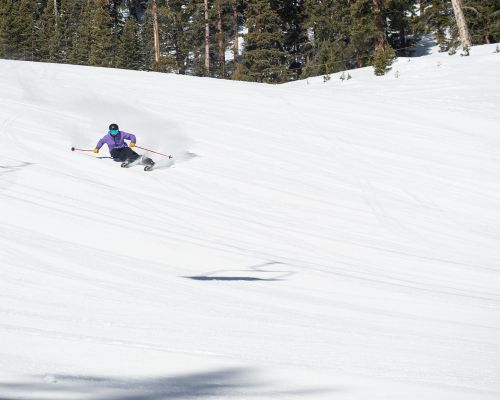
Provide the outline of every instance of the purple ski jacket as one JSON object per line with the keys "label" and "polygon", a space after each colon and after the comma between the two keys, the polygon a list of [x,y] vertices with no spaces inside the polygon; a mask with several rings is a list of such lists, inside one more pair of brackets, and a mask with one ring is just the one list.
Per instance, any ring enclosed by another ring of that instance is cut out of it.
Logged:
{"label": "purple ski jacket", "polygon": [[110,135],[109,133],[100,139],[96,146],[99,150],[104,144],[107,144],[110,152],[114,149],[128,147],[127,143],[123,140],[130,140],[131,142],[136,143],[136,138],[133,134],[121,131],[115,136]]}

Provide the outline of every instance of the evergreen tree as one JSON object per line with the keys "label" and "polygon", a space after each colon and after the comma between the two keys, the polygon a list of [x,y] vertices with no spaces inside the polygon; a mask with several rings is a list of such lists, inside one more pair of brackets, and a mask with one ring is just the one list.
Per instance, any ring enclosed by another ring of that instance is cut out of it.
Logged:
{"label": "evergreen tree", "polygon": [[452,44],[457,42],[457,38],[458,34],[454,20],[453,13],[451,6],[451,2],[440,0],[429,0],[417,20],[417,26],[419,30],[425,33],[434,33],[436,39],[441,51],[447,51]]}
{"label": "evergreen tree", "polygon": [[[207,76],[207,72],[205,60],[206,46],[205,41],[206,25],[204,1],[192,0],[189,2],[188,13],[190,18],[186,34],[187,43],[191,52],[189,59],[189,67],[188,72],[197,76]],[[211,53],[213,46],[210,46],[209,59],[211,65],[213,62],[213,57]],[[209,5],[213,5],[213,1],[209,1]],[[213,33],[211,29],[209,33]]]}
{"label": "evergreen tree", "polygon": [[153,16],[152,1],[149,6],[144,15],[144,22],[141,31],[145,57],[145,68],[158,71],[167,72],[180,72],[185,65],[185,61],[183,58],[183,39],[184,29],[178,27],[178,21],[182,19],[182,15],[185,11],[185,1],[179,0],[173,0],[169,1],[161,0],[157,0],[157,17],[159,33],[160,60],[157,64],[155,60],[153,33]]}
{"label": "evergreen tree", "polygon": [[54,9],[54,1],[49,0],[43,11],[40,21],[39,44],[38,53],[41,60],[45,61],[55,62],[63,60],[60,53],[61,39],[62,41],[59,19],[57,15],[57,10]]}
{"label": "evergreen tree", "polygon": [[373,60],[373,64],[375,75],[384,75],[387,70],[389,66],[393,61],[396,56],[394,49],[389,45],[378,45],[375,49]]}
{"label": "evergreen tree", "polygon": [[80,9],[79,24],[77,29],[73,36],[71,51],[69,59],[69,62],[73,64],[89,65],[90,52],[92,41],[92,25],[95,0],[86,0],[82,8]]}
{"label": "evergreen tree", "polygon": [[212,62],[214,71],[214,75],[220,78],[224,78],[227,76],[226,69],[226,51],[229,45],[230,38],[234,37],[234,33],[231,32],[233,28],[233,0],[213,0],[212,20],[212,24],[214,28],[214,32],[211,36],[213,39],[213,45],[211,46],[214,50],[214,56]]}
{"label": "evergreen tree", "polygon": [[154,70],[154,50],[153,35],[152,12],[152,3],[151,1],[145,6],[147,7],[144,12],[140,23],[140,27],[139,31],[140,35],[140,39],[143,47],[144,61],[144,70]]}
{"label": "evergreen tree", "polygon": [[351,26],[351,38],[356,62],[356,66],[361,67],[373,60],[375,75],[383,75],[395,57],[395,53],[387,39],[387,15],[391,12],[384,7],[384,0],[355,0],[351,6],[351,14],[353,22]]}
{"label": "evergreen tree", "polygon": [[384,6],[384,0],[373,0],[373,11],[375,31],[375,49],[373,62],[375,75],[384,75],[387,69],[394,59],[396,55],[395,52],[388,42],[386,34],[386,22]]}
{"label": "evergreen tree", "polygon": [[467,22],[472,38],[473,44],[493,43],[500,40],[500,0],[469,0],[464,2],[464,11]]}
{"label": "evergreen tree", "polygon": [[117,54],[116,66],[120,68],[139,70],[142,67],[143,63],[141,47],[141,43],[139,37],[139,27],[134,17],[128,19],[124,26],[124,30],[121,36]]}
{"label": "evergreen tree", "polygon": [[[452,7],[450,1],[440,0],[429,0],[418,19],[416,25],[419,31],[434,33],[441,51],[453,50],[459,43],[457,26]],[[500,0],[463,0],[463,9],[472,39],[472,44],[494,43],[500,39]]]}
{"label": "evergreen tree", "polygon": [[7,0],[0,2],[0,58],[8,58],[11,50],[12,25],[10,17],[12,6],[12,2]]}
{"label": "evergreen tree", "polygon": [[[163,8],[160,16],[161,36],[161,42],[163,46],[165,55],[170,61],[171,65],[175,65],[175,71],[184,75],[189,70],[190,66],[189,54],[194,45],[193,38],[193,26],[198,27],[199,32],[201,29],[201,22],[198,17],[198,22],[193,16],[201,16],[200,8],[201,2],[197,4],[193,1],[177,0],[170,0],[167,5]],[[199,34],[197,46],[201,46],[201,34]]]}
{"label": "evergreen tree", "polygon": [[227,24],[230,28],[228,34],[232,39],[232,51],[233,59],[228,66],[231,71],[228,76],[233,76],[235,69],[240,60],[240,38],[239,33],[240,29],[243,25],[243,17],[246,13],[246,3],[241,0],[230,0],[231,4],[231,22]]}
{"label": "evergreen tree", "polygon": [[269,0],[250,0],[248,6],[246,16],[246,21],[249,31],[246,37],[246,43],[242,63],[236,71],[233,78],[260,82],[275,83],[284,82],[290,79],[290,71],[288,68],[289,56],[283,47],[283,37],[280,28],[280,21],[277,13],[271,7]]}
{"label": "evergreen tree", "polygon": [[60,42],[60,56],[62,62],[68,62],[79,63],[72,59],[74,47],[80,39],[78,32],[82,22],[81,19],[83,9],[86,3],[81,0],[61,0],[60,4],[59,21],[59,28],[61,37]]}
{"label": "evergreen tree", "polygon": [[113,49],[113,35],[111,27],[111,21],[109,9],[109,5],[107,0],[96,0],[95,8],[92,18],[90,33],[90,41],[89,64],[96,66],[109,67],[113,66],[115,55]]}
{"label": "evergreen tree", "polygon": [[8,17],[11,21],[7,23],[7,49],[8,57],[23,60],[33,60],[35,53],[35,35],[34,28],[36,5],[32,0],[20,0],[13,3],[10,8]]}
{"label": "evergreen tree", "polygon": [[351,41],[353,48],[356,66],[359,67],[364,67],[369,61],[373,53],[375,46],[375,38],[376,32],[372,10],[372,6],[373,0],[354,0],[351,4],[351,10],[350,8],[352,22],[350,32]]}
{"label": "evergreen tree", "polygon": [[388,24],[388,40],[392,47],[396,49],[401,49],[402,55],[407,53],[406,49],[410,44],[409,38],[414,37],[414,34],[412,25],[412,21],[415,16],[415,7],[416,5],[414,0],[387,0],[386,9],[384,14],[387,18]]}
{"label": "evergreen tree", "polygon": [[306,54],[308,40],[306,18],[306,0],[274,0],[276,11],[280,19],[280,26],[283,37],[283,49],[290,54],[291,66],[292,70],[295,71],[295,77],[298,78],[302,68],[306,61]]}
{"label": "evergreen tree", "polygon": [[352,22],[350,10],[351,5],[349,0],[307,0],[305,4],[305,25],[308,31],[308,41],[305,47],[304,54],[306,66],[304,72],[304,76],[321,75],[339,71],[350,68],[353,55],[353,47],[351,43],[350,30]]}

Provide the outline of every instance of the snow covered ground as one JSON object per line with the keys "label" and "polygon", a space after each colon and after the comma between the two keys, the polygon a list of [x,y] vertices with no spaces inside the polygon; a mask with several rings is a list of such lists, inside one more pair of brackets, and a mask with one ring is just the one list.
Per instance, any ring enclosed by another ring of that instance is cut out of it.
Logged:
{"label": "snow covered ground", "polygon": [[[0,399],[128,400],[193,399],[455,399],[499,399],[500,395],[500,58],[492,46],[473,47],[470,58],[437,54],[398,61],[387,76],[375,77],[370,69],[351,71],[352,80],[342,82],[337,73],[326,83],[320,78],[274,86],[151,73],[0,60]],[[157,170],[145,173],[140,167],[124,169],[109,159],[95,159],[92,153],[70,152],[70,146],[92,149],[112,121],[138,136],[138,145],[175,155],[175,164],[164,159]]]}

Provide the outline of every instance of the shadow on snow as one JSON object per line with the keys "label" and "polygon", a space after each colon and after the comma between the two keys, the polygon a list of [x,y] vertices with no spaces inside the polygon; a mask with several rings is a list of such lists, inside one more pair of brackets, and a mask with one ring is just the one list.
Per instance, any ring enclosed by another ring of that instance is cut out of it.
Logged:
{"label": "shadow on snow", "polygon": [[271,266],[282,265],[284,263],[272,261],[248,267],[247,269],[241,270],[219,270],[206,273],[200,275],[188,276],[184,276],[184,278],[201,281],[281,281],[286,279],[284,278],[291,276],[295,272],[281,269],[267,269]]}
{"label": "shadow on snow", "polygon": [[[12,400],[16,399],[37,400],[53,398],[97,400],[155,400],[201,398],[216,396],[220,398],[236,398],[250,395],[259,398],[269,398],[273,396],[304,396],[331,391],[327,388],[317,389],[293,390],[275,390],[268,388],[252,379],[252,370],[239,368],[233,368],[207,372],[160,378],[142,379],[123,379],[92,376],[59,375],[43,376],[34,376],[32,382],[12,383],[0,382],[0,400]],[[14,397],[5,397],[6,393]]]}
{"label": "shadow on snow", "polygon": [[184,278],[194,279],[192,280],[209,281],[278,281],[282,279],[276,279],[272,278],[268,279],[264,278],[251,277],[243,276],[239,277],[233,276],[187,276]]}

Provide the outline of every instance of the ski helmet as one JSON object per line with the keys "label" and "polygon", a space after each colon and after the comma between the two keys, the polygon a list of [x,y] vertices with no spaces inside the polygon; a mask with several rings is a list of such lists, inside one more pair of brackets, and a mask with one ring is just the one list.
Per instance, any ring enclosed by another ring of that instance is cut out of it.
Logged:
{"label": "ski helmet", "polygon": [[113,136],[117,135],[119,131],[119,128],[117,124],[115,123],[111,123],[109,127],[109,134]]}

